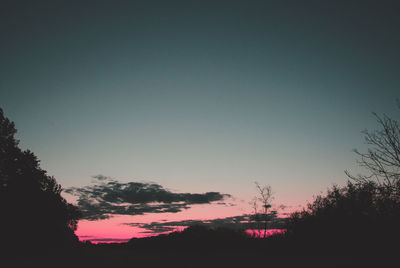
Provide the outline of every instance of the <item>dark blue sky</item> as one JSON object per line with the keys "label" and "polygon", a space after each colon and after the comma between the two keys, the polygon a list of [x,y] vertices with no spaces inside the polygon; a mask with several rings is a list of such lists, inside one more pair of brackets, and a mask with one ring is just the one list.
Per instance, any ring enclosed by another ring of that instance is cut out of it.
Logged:
{"label": "dark blue sky", "polygon": [[117,1],[1,1],[0,9],[0,104],[8,117],[16,122],[22,147],[32,149],[42,161],[43,167],[65,187],[86,185],[94,174],[102,174],[128,181],[132,179],[151,180],[177,190],[198,192],[215,190],[246,198],[254,194],[253,180],[271,184],[280,203],[299,204],[334,183],[343,183],[346,179],[344,169],[356,170],[354,148],[363,148],[361,130],[377,126],[370,112],[385,113],[398,116],[394,99],[400,96],[400,18],[398,1]]}

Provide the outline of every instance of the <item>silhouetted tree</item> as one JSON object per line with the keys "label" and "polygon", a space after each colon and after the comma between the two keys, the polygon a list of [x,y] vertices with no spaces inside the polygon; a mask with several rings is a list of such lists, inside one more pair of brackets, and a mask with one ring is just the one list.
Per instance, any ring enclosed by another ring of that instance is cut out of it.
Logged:
{"label": "silhouetted tree", "polygon": [[342,187],[334,186],[328,190],[327,194],[317,196],[313,202],[309,204],[307,208],[300,212],[293,213],[288,219],[286,228],[288,237],[289,237],[301,243],[304,250],[308,246],[320,250],[349,252],[347,253],[362,252],[368,250],[374,251],[381,250],[389,250],[391,244],[400,238],[400,233],[398,229],[400,222],[400,203],[398,199],[393,199],[384,188],[378,185],[374,182],[356,183],[348,181],[347,185]]}
{"label": "silhouetted tree", "polygon": [[371,146],[365,154],[355,150],[356,154],[360,157],[359,164],[367,169],[370,174],[354,176],[345,171],[350,179],[345,187],[332,186],[325,196],[320,195],[302,211],[294,213],[290,216],[287,222],[287,236],[300,243],[302,247],[308,250],[307,245],[315,249],[329,251],[341,251],[351,254],[355,252],[364,253],[368,250],[372,252],[389,252],[394,249],[391,245],[400,239],[400,232],[398,227],[400,223],[400,130],[398,121],[385,115],[381,117],[374,113],[381,128],[375,131],[364,131],[366,144]]}
{"label": "silhouetted tree", "polygon": [[[257,191],[258,191],[258,195],[254,197],[251,203],[253,211],[253,222],[255,223],[259,238],[261,236],[261,232],[263,232],[263,237],[266,237],[267,232],[268,228],[268,222],[272,216],[276,216],[276,211],[271,211],[269,214],[268,209],[272,208],[270,203],[273,198],[272,194],[272,188],[268,185],[262,186],[257,182],[255,182]],[[261,209],[259,209],[258,203],[261,203]]]}
{"label": "silhouetted tree", "polygon": [[20,247],[30,245],[36,248],[48,245],[53,247],[57,245],[66,245],[78,241],[74,233],[76,228],[79,212],[76,207],[68,203],[60,194],[62,190],[61,187],[52,176],[47,175],[46,171],[40,168],[39,161],[35,155],[29,150],[23,151],[18,147],[19,141],[15,139],[16,129],[14,123],[4,116],[2,108],[0,111],[0,211],[1,215],[0,228],[0,241],[3,249],[6,243],[9,248],[12,245]]}
{"label": "silhouetted tree", "polygon": [[[396,119],[388,117],[387,115],[380,116],[375,113],[373,113],[380,127],[380,130],[371,131],[363,130],[365,142],[369,147],[367,151],[363,153],[356,150],[353,151],[360,157],[358,161],[360,165],[368,170],[369,174],[365,175],[360,175],[354,176],[346,171],[346,174],[353,180],[359,183],[374,181],[379,185],[387,188],[392,191],[398,191],[400,184],[400,128],[399,123]],[[400,99],[397,103],[400,110]]]}

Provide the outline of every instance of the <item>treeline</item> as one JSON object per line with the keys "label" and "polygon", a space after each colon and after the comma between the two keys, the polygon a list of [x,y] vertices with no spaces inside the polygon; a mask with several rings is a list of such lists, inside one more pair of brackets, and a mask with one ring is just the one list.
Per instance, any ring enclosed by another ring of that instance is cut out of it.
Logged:
{"label": "treeline", "polygon": [[[385,115],[381,116],[374,114],[381,129],[373,131],[364,131],[365,144],[369,147],[365,153],[354,150],[359,158],[358,162],[365,170],[365,174],[355,176],[346,171],[348,178],[347,184],[343,186],[335,185],[328,189],[326,195],[320,195],[303,210],[293,213],[285,220],[283,227],[287,232],[266,238],[254,239],[245,234],[245,230],[229,230],[225,228],[208,228],[204,226],[196,226],[188,229],[183,232],[152,238],[131,240],[129,246],[134,245],[138,248],[150,245],[192,245],[187,241],[192,241],[194,247],[208,245],[212,247],[223,245],[230,248],[241,247],[262,250],[265,254],[269,253],[330,255],[335,254],[347,255],[371,253],[376,254],[393,252],[397,249],[395,245],[400,238],[400,129],[398,121]],[[270,189],[264,189],[257,185],[260,191],[266,215],[269,207]]]}
{"label": "treeline", "polygon": [[397,249],[396,243],[400,238],[400,205],[399,184],[390,189],[375,182],[369,181],[358,183],[349,181],[344,187],[334,186],[329,189],[326,195],[319,196],[302,211],[294,213],[286,219],[284,226],[286,233],[273,235],[266,238],[252,237],[243,229],[233,229],[226,227],[211,227],[204,225],[196,225],[179,232],[145,238],[134,238],[125,244],[103,245],[99,247],[114,248],[129,248],[135,250],[216,250],[222,248],[226,250],[241,250],[245,253],[254,252],[266,255],[341,255],[345,256],[354,255],[372,254],[376,255],[392,253]]}
{"label": "treeline", "polygon": [[[396,251],[395,245],[400,237],[400,130],[398,121],[385,115],[381,116],[374,114],[381,129],[373,131],[364,130],[365,144],[369,147],[366,152],[355,151],[359,158],[358,162],[365,170],[366,174],[355,176],[346,171],[349,180],[345,186],[334,186],[327,190],[327,195],[320,195],[302,211],[294,213],[289,218],[286,225],[287,232],[285,238],[290,242],[296,243],[303,248],[323,252],[337,252],[349,254],[371,252],[375,254]],[[397,102],[400,109],[400,102]]]}
{"label": "treeline", "polygon": [[[359,157],[359,162],[367,174],[354,176],[347,172],[348,180],[347,185],[330,187],[325,195],[318,196],[302,211],[296,212],[286,219],[284,227],[286,233],[264,238],[254,238],[246,234],[245,230],[233,230],[225,228],[210,228],[203,226],[192,226],[184,231],[161,236],[141,239],[132,239],[129,243],[117,245],[95,245],[80,243],[74,233],[80,215],[79,210],[61,197],[61,186],[39,166],[39,161],[32,152],[21,150],[15,137],[16,130],[13,122],[6,118],[0,108],[0,201],[1,219],[0,224],[1,246],[9,251],[26,249],[35,250],[58,247],[93,248],[93,247],[172,250],[177,249],[215,249],[220,248],[242,250],[246,252],[258,252],[265,255],[272,254],[314,254],[318,255],[335,254],[364,254],[368,251],[372,254],[393,252],[398,248],[393,246],[400,238],[400,152],[400,129],[398,121],[385,115],[381,117],[375,114],[380,129],[372,132],[364,131],[365,141],[369,148],[365,153],[354,151]],[[259,187],[263,202],[264,215],[269,207],[270,190]]]}
{"label": "treeline", "polygon": [[0,245],[2,249],[1,253],[6,254],[18,251],[40,251],[46,248],[67,247],[78,244],[78,239],[74,233],[80,213],[76,207],[68,203],[61,195],[61,186],[56,182],[55,178],[48,175],[45,170],[41,169],[37,157],[29,150],[22,151],[18,146],[19,142],[15,137],[17,131],[13,122],[4,116],[2,108],[0,111],[0,210],[1,214],[0,227]]}

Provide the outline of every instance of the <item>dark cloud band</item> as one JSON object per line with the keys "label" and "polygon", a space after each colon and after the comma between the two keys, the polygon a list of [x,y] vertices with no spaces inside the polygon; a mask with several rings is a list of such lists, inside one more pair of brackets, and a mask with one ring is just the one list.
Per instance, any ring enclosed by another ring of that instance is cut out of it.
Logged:
{"label": "dark cloud band", "polygon": [[220,201],[232,196],[226,194],[222,194],[218,192],[208,192],[200,194],[194,193],[175,193],[170,191],[155,183],[135,182],[121,183],[113,179],[100,175],[94,177],[95,180],[93,185],[78,188],[74,186],[63,191],[78,197],[78,204],[83,214],[83,218],[89,220],[96,220],[109,218],[113,215],[139,215],[147,213],[176,213],[188,208],[192,205],[199,204],[209,204],[213,202]]}
{"label": "dark cloud band", "polygon": [[[225,218],[220,218],[208,220],[194,220],[172,221],[157,222],[145,223],[123,223],[126,225],[142,228],[146,230],[144,233],[162,233],[179,229],[179,227],[185,227],[197,225],[203,225],[213,227],[225,227],[233,229],[256,229],[254,221],[254,215],[245,214],[245,215],[229,217]],[[284,223],[286,219],[277,217],[276,214],[269,215],[268,228],[273,229],[279,229],[283,228]]]}

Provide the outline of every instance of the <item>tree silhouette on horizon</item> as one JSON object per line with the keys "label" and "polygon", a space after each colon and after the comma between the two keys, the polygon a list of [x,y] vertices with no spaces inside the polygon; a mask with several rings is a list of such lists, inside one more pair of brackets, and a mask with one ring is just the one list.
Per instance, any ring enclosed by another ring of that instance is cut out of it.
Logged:
{"label": "tree silhouette on horizon", "polygon": [[18,147],[19,141],[14,137],[17,131],[14,123],[4,116],[3,110],[0,107],[0,211],[1,215],[0,228],[0,232],[2,248],[6,246],[19,249],[25,246],[29,247],[40,248],[47,246],[70,245],[77,242],[77,238],[74,233],[80,213],[76,207],[68,203],[61,195],[62,187],[57,182],[54,177],[47,175],[46,171],[40,168],[40,162],[34,154],[34,153],[28,150],[23,151]]}
{"label": "tree silhouette on horizon", "polygon": [[[385,115],[381,117],[374,113],[380,128],[373,131],[363,130],[365,142],[368,147],[367,152],[362,153],[357,150],[355,152],[359,158],[358,162],[368,173],[364,175],[353,176],[347,171],[345,172],[349,179],[346,185],[342,187],[335,185],[328,189],[326,195],[318,195],[313,202],[309,203],[307,209],[292,214],[287,220],[287,236],[302,245],[302,249],[310,249],[340,251],[350,253],[381,252],[391,252],[396,248],[392,247],[400,237],[400,231],[398,227],[400,223],[400,126],[398,120]],[[397,105],[400,109],[400,101]]]}

